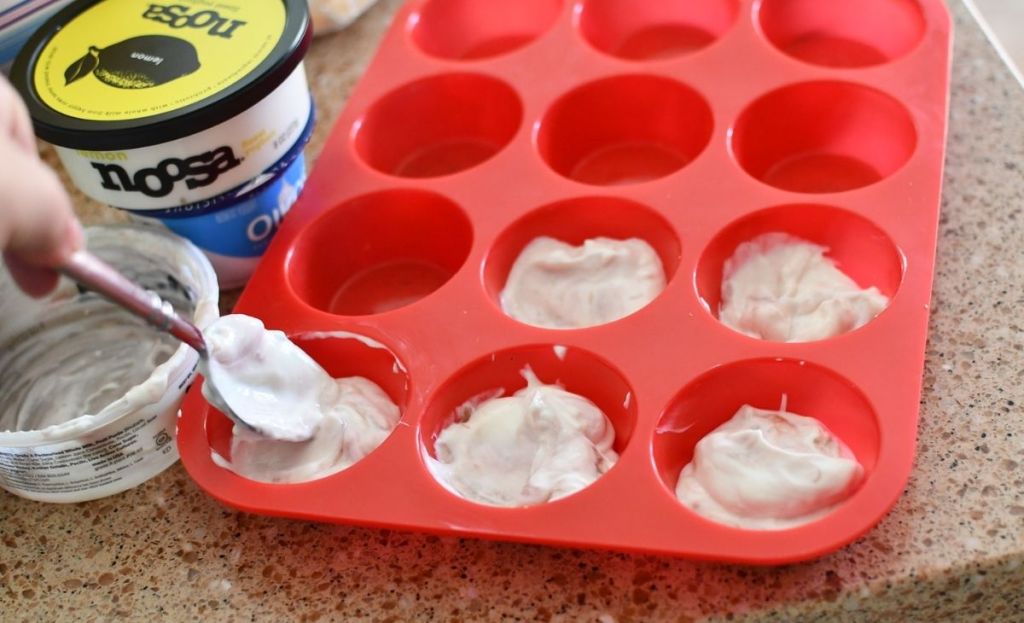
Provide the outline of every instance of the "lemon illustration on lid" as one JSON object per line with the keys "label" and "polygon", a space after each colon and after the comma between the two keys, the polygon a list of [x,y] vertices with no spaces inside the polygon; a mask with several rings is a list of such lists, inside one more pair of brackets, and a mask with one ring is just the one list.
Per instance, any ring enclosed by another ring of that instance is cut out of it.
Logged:
{"label": "lemon illustration on lid", "polygon": [[177,0],[165,3],[148,0],[75,0],[50,19],[29,38],[11,67],[11,81],[27,103],[38,137],[63,148],[93,151],[116,151],[146,147],[189,137],[244,113],[276,91],[297,70],[313,36],[306,0],[246,0],[242,2],[212,2],[208,0]]}
{"label": "lemon illustration on lid", "polygon": [[65,72],[65,86],[92,74],[104,84],[123,89],[141,89],[161,85],[194,72],[201,67],[195,46],[185,40],[163,35],[146,35],[125,40],[103,49],[91,45],[87,54],[70,65]]}

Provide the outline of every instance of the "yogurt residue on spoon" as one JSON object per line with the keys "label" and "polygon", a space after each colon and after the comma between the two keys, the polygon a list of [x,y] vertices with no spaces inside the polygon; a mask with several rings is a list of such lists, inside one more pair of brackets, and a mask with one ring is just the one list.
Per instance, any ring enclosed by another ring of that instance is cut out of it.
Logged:
{"label": "yogurt residue on spoon", "polygon": [[469,402],[458,410],[457,421],[441,431],[435,443],[436,458],[426,457],[428,466],[437,479],[455,494],[473,501],[494,506],[519,507],[553,501],[580,491],[595,482],[617,462],[619,456],[613,449],[615,430],[606,416],[594,403],[557,385],[543,384],[528,366],[522,373],[528,385],[509,397],[484,396]]}
{"label": "yogurt residue on spoon", "polygon": [[[233,431],[230,460],[221,458],[221,462],[240,475],[253,480],[275,483],[293,483],[317,479],[347,468],[361,459],[382,443],[398,423],[400,416],[399,408],[378,385],[363,377],[333,379],[307,354],[279,331],[267,331],[259,320],[243,315],[228,315],[213,323],[204,333],[209,351],[208,361],[204,362],[204,397],[223,411],[222,398],[226,398],[232,408],[252,429],[236,424]],[[216,393],[208,385],[210,378],[216,382]]]}
{"label": "yogurt residue on spoon", "polygon": [[693,459],[681,472],[676,489],[676,497],[692,510],[717,522],[741,528],[768,530],[791,528],[812,521],[827,513],[852,493],[862,478],[863,470],[851,451],[818,420],[786,411],[785,401],[778,411],[758,409],[749,405],[742,406],[732,418],[699,441],[696,446]]}

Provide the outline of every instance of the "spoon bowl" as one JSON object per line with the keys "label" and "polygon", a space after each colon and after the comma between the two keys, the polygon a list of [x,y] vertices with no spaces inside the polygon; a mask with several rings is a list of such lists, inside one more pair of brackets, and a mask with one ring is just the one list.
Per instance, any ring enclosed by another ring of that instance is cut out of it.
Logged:
{"label": "spoon bowl", "polygon": [[[237,396],[230,392],[226,396],[220,389],[215,375],[211,376],[210,353],[202,331],[193,324],[176,313],[172,305],[154,292],[140,287],[107,263],[85,250],[78,250],[56,270],[84,287],[93,291],[133,314],[143,319],[158,330],[168,333],[197,351],[200,357],[200,368],[205,378],[203,393],[211,403],[235,423],[248,431],[261,435],[271,431],[262,430],[242,417],[233,405],[240,406]],[[311,431],[305,439],[292,437],[289,441],[303,441],[313,435]]]}

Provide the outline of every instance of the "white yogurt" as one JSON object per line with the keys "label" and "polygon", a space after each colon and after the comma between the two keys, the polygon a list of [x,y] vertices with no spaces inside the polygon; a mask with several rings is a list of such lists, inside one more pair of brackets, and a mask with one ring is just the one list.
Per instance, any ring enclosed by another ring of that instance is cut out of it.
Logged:
{"label": "white yogurt", "polygon": [[608,323],[632,314],[652,302],[666,288],[666,278],[659,256],[648,243],[639,239],[616,240],[600,237],[586,240],[581,246],[574,246],[549,237],[538,237],[526,246],[513,265],[500,297],[502,309],[511,317],[534,326],[558,329],[583,328]]}
{"label": "white yogurt", "polygon": [[279,331],[268,331],[258,319],[242,315],[230,315],[220,319],[203,332],[211,355],[204,365],[203,395],[215,406],[225,411],[222,397],[253,430],[237,425],[233,429],[230,458],[214,456],[221,465],[249,479],[272,483],[293,483],[318,479],[345,469],[361,459],[381,444],[399,422],[400,411],[383,390],[370,380],[360,377],[333,379],[314,360]]}
{"label": "white yogurt", "polygon": [[520,507],[552,501],[575,493],[591,485],[617,462],[619,456],[613,449],[615,430],[605,414],[587,398],[572,393],[559,386],[543,384],[528,367],[522,372],[528,386],[508,397],[500,397],[501,391],[481,396],[460,407],[455,422],[440,432],[435,443],[436,458],[425,456],[428,467],[441,484],[457,495],[482,504],[507,507]]}
{"label": "white yogurt", "polygon": [[693,459],[681,472],[676,489],[677,498],[694,511],[717,522],[740,528],[760,530],[778,530],[802,525],[820,518],[849,496],[860,482],[863,470],[851,451],[818,420],[787,412],[784,404],[778,411],[764,410],[745,405],[728,421],[703,438],[696,446]]}
{"label": "white yogurt", "polygon": [[[178,407],[195,373],[198,357],[194,350],[148,327],[132,315],[89,293],[82,293],[69,280],[61,280],[56,291],[43,300],[30,299],[19,292],[5,271],[0,270],[0,394],[5,398],[0,417],[0,485],[18,495],[42,501],[77,502],[117,493],[147,480],[178,460],[174,439]],[[155,291],[201,328],[217,318],[218,285],[211,267],[200,251],[182,239],[147,227],[87,227],[87,248],[144,286]]]}
{"label": "white yogurt", "polygon": [[868,323],[887,307],[889,299],[874,287],[862,289],[825,256],[826,248],[783,233],[768,233],[740,245],[724,266],[719,319],[726,325],[751,337],[782,342],[803,342],[825,339],[854,330]]}
{"label": "white yogurt", "polygon": [[79,303],[48,326],[44,339],[28,339],[12,340],[0,355],[0,387],[5,388],[5,406],[0,424],[5,432],[45,431],[51,435],[50,428],[68,424],[83,414],[96,414],[128,395],[131,390],[143,384],[157,368],[171,358],[181,344],[175,338],[155,330],[136,318],[126,316],[124,312],[94,297]]}

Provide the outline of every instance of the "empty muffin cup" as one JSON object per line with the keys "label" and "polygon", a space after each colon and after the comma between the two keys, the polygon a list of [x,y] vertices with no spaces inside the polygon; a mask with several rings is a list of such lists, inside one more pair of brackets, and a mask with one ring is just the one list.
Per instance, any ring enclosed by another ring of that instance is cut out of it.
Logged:
{"label": "empty muffin cup", "polygon": [[754,102],[738,118],[731,135],[731,148],[738,162],[750,175],[767,184],[783,190],[804,193],[832,193],[852,190],[871,185],[892,175],[908,161],[918,144],[914,122],[904,106],[894,98],[873,88],[848,82],[822,82],[797,83],[769,93]]}
{"label": "empty muffin cup", "polygon": [[564,0],[517,0],[513,2],[480,2],[476,0],[430,0],[411,17],[412,40],[426,53],[439,58],[468,61],[493,57],[512,52],[527,45],[542,35],[553,25],[563,8]]}
{"label": "empty muffin cup", "polygon": [[588,42],[602,52],[627,60],[648,61],[672,58],[685,55],[707,47],[728,31],[735,21],[739,8],[739,0],[662,0],[655,2],[636,2],[632,0],[585,0],[579,14],[579,29]]}
{"label": "empty muffin cup", "polygon": [[327,211],[308,225],[299,236],[287,265],[288,281],[299,298],[314,308],[334,314],[350,316],[373,315],[406,307],[428,296],[448,282],[467,260],[474,236],[469,219],[455,203],[437,194],[412,189],[381,191],[352,199]]}
{"label": "empty muffin cup", "polygon": [[356,126],[354,140],[355,150],[366,164],[382,173],[405,178],[431,178],[459,173],[486,162],[511,142],[521,124],[523,111],[519,97],[511,87],[497,79],[477,74],[446,74],[421,79],[390,92],[373,104]]}
{"label": "empty muffin cup", "polygon": [[696,158],[709,143],[713,127],[712,113],[705,99],[690,87],[667,78],[645,75],[623,75],[599,80],[579,87],[557,100],[543,117],[536,134],[536,144],[541,156],[554,171],[577,182],[600,186],[629,185],[655,180],[676,172]]}
{"label": "empty muffin cup", "polygon": [[810,0],[763,0],[757,13],[762,31],[769,41],[786,54],[808,63],[834,68],[854,68],[878,65],[900,58],[914,48],[924,35],[926,25],[922,10],[916,0],[858,0],[854,2]]}

